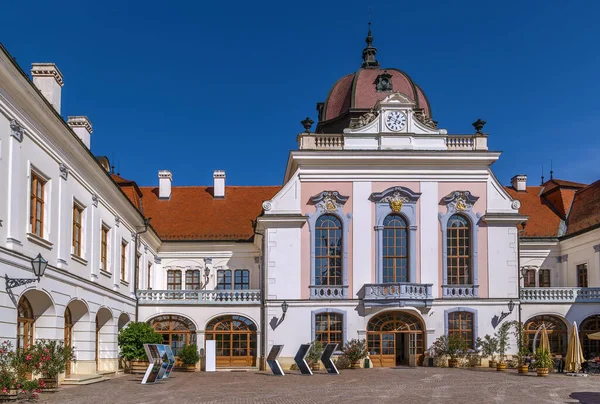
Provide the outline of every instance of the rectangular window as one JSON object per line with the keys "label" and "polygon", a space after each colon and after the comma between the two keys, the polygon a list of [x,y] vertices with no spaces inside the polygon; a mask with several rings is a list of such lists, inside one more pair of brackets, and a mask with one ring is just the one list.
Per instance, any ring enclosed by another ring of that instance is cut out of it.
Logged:
{"label": "rectangular window", "polygon": [[529,269],[525,272],[524,281],[524,287],[535,287],[535,279],[536,271],[533,269]]}
{"label": "rectangular window", "polygon": [[75,203],[73,207],[72,241],[73,251],[72,253],[81,258],[82,254],[82,220],[83,208]]}
{"label": "rectangular window", "polygon": [[577,265],[577,271],[578,287],[588,287],[588,272],[587,274],[588,267],[587,262],[583,264]]}
{"label": "rectangular window", "polygon": [[152,289],[151,284],[152,263],[148,263],[147,274],[147,289]]}
{"label": "rectangular window", "polygon": [[103,223],[101,230],[101,269],[105,271],[108,271],[107,261],[108,253],[108,238],[109,228],[105,225]]}
{"label": "rectangular window", "polygon": [[539,287],[551,287],[550,273],[550,269],[541,269],[539,272]]}
{"label": "rectangular window", "polygon": [[448,314],[448,336],[453,335],[458,335],[467,345],[468,349],[473,349],[475,341],[474,342],[473,321],[473,314],[468,312],[453,312]]}
{"label": "rectangular window", "polygon": [[249,288],[249,270],[245,269],[240,269],[242,270],[237,269],[239,270],[235,270],[235,289],[238,290],[248,290]]}
{"label": "rectangular window", "polygon": [[338,349],[341,349],[343,334],[343,318],[342,314],[332,313],[315,314],[315,340],[324,343],[322,344],[334,343],[338,344]]}
{"label": "rectangular window", "polygon": [[126,243],[123,239],[122,241],[121,248],[121,261],[120,272],[121,280],[126,280],[126,257],[127,241]]}
{"label": "rectangular window", "polygon": [[186,290],[199,290],[200,288],[200,271],[198,270],[187,270],[186,273],[186,282],[185,286]]}
{"label": "rectangular window", "polygon": [[231,290],[232,288],[232,275],[231,270],[218,270],[217,273],[217,284],[216,289],[219,290]]}
{"label": "rectangular window", "polygon": [[181,290],[181,284],[182,280],[181,275],[181,271],[177,270],[168,270],[167,273],[167,289],[170,290]]}
{"label": "rectangular window", "polygon": [[44,228],[44,193],[46,181],[39,176],[32,172],[31,175],[31,184],[30,207],[30,219],[31,233],[43,238]]}

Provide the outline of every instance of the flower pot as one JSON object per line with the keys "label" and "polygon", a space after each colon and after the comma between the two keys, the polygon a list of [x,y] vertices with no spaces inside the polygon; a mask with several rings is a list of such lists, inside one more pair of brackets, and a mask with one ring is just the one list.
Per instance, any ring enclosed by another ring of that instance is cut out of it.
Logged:
{"label": "flower pot", "polygon": [[196,370],[196,364],[186,364],[185,367],[186,372],[195,372]]}
{"label": "flower pot", "polygon": [[321,367],[319,362],[315,362],[317,363],[314,363],[310,366],[312,371],[319,371]]}
{"label": "flower pot", "polygon": [[58,380],[58,376],[50,378],[42,378],[38,379],[39,382],[41,387],[44,391],[45,392],[54,392],[58,390],[59,383]]}
{"label": "flower pot", "polygon": [[18,394],[17,390],[15,389],[11,389],[4,392],[0,392],[0,402],[13,401],[17,400]]}
{"label": "flower pot", "polygon": [[356,361],[351,363],[351,369],[359,369],[360,367],[360,362],[358,361]]}
{"label": "flower pot", "polygon": [[547,368],[537,368],[537,376],[542,377],[547,377],[549,373],[549,369]]}
{"label": "flower pot", "polygon": [[134,360],[130,361],[130,373],[135,374],[145,374],[150,364],[148,361],[139,361]]}
{"label": "flower pot", "polygon": [[505,362],[498,362],[496,366],[496,370],[499,371],[506,371],[507,367],[507,363]]}
{"label": "flower pot", "polygon": [[497,364],[497,361],[494,361],[490,360],[489,363],[489,367],[492,368],[496,368]]}
{"label": "flower pot", "polygon": [[448,362],[448,367],[453,368],[459,367],[458,366],[458,359],[449,359]]}
{"label": "flower pot", "polygon": [[528,365],[524,364],[522,364],[518,366],[518,373],[521,374],[527,374],[529,370]]}

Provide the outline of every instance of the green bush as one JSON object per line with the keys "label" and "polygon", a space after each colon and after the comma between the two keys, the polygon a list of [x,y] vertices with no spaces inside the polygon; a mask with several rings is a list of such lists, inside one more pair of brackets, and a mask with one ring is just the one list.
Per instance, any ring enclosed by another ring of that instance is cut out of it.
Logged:
{"label": "green bush", "polygon": [[162,344],[164,338],[159,334],[148,324],[144,322],[132,322],[120,330],[118,337],[118,344],[120,348],[121,356],[128,360],[139,360],[141,361],[148,360],[144,349],[144,344]]}
{"label": "green bush", "polygon": [[178,357],[184,365],[194,365],[199,362],[200,358],[197,348],[196,344],[185,345],[182,349],[180,349],[178,353]]}
{"label": "green bush", "polygon": [[337,369],[349,369],[351,365],[350,361],[346,355],[340,355],[334,362]]}
{"label": "green bush", "polygon": [[308,365],[312,367],[313,366],[318,363],[319,363],[321,356],[324,350],[325,346],[322,342],[318,341],[313,341],[310,349],[306,357],[306,361]]}

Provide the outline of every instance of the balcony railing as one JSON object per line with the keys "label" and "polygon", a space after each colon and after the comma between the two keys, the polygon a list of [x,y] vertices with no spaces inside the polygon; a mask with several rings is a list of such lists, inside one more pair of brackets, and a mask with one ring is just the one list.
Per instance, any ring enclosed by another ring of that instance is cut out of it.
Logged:
{"label": "balcony railing", "polygon": [[310,288],[311,293],[310,296],[311,299],[343,299],[347,298],[347,290],[348,286],[331,286],[311,285]]}
{"label": "balcony railing", "polygon": [[139,290],[137,294],[140,305],[185,304],[203,305],[216,304],[261,304],[261,294],[260,290]]}
{"label": "balcony railing", "polygon": [[479,285],[442,285],[442,294],[443,298],[478,298],[478,289]]}
{"label": "balcony railing", "polygon": [[549,287],[547,288],[522,288],[520,294],[520,300],[524,303],[600,303],[600,288],[587,288],[565,287]]}
{"label": "balcony railing", "polygon": [[449,150],[487,150],[487,135],[450,135],[446,137],[446,145]]}
{"label": "balcony railing", "polygon": [[398,303],[402,302],[405,304],[415,306],[430,306],[433,299],[432,290],[433,284],[407,283],[383,283],[379,284],[365,284],[364,289],[364,301],[372,305],[384,305],[390,303]]}
{"label": "balcony railing", "polygon": [[344,139],[342,134],[314,134],[302,133],[297,136],[298,146],[299,150],[339,150],[343,149],[344,143]]}

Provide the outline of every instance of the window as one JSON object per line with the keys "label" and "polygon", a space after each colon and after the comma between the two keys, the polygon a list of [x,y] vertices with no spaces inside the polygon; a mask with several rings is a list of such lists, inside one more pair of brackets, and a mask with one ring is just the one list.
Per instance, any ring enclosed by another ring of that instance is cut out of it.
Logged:
{"label": "window", "polygon": [[581,324],[580,331],[580,340],[582,343],[582,348],[585,359],[593,355],[595,358],[600,352],[600,340],[593,340],[587,337],[588,335],[593,333],[600,332],[600,315],[592,315],[584,320]]}
{"label": "window", "polygon": [[46,181],[34,173],[32,171],[31,176],[31,187],[30,210],[30,220],[31,232],[39,237],[43,237],[44,229],[44,193]]}
{"label": "window", "polygon": [[322,285],[327,286],[342,285],[342,227],[338,218],[334,215],[326,214],[319,217],[316,222],[315,245],[315,285]]}
{"label": "window", "polygon": [[448,313],[448,336],[455,335],[460,336],[462,340],[466,342],[469,349],[473,349],[474,345],[473,318],[473,314],[469,312],[463,311],[457,311]]}
{"label": "window", "polygon": [[458,215],[452,215],[448,221],[447,236],[447,285],[468,285],[472,284],[471,271],[471,227],[469,222],[464,216]]}
{"label": "window", "polygon": [[343,315],[336,313],[321,313],[315,315],[315,340],[323,343],[324,344],[333,343],[338,344],[338,349],[341,348],[343,341]]}
{"label": "window", "polygon": [[406,221],[399,215],[395,214],[390,214],[384,219],[383,240],[383,283],[409,282],[408,271],[408,248],[407,225]]}
{"label": "window", "polygon": [[82,241],[82,220],[83,208],[75,203],[73,206],[73,217],[72,234],[72,238],[73,254],[80,257],[82,256],[82,247],[81,249]]}
{"label": "window", "polygon": [[524,287],[535,287],[535,277],[536,273],[535,269],[529,269],[525,271],[524,282]]}
{"label": "window", "polygon": [[541,269],[539,272],[539,287],[551,287],[550,273],[550,269]]}
{"label": "window", "polygon": [[127,244],[128,243],[123,240],[122,239],[121,250],[121,263],[120,272],[121,280],[126,280],[126,254]]}
{"label": "window", "polygon": [[245,269],[237,269],[239,270],[235,270],[235,289],[238,290],[248,290],[249,288],[249,270]]}
{"label": "window", "polygon": [[34,319],[32,307],[28,299],[24,296],[22,296],[19,301],[17,311],[18,318],[17,319],[17,341],[16,348],[17,350],[26,348],[32,346],[33,344]]}
{"label": "window", "polygon": [[182,316],[171,316],[167,315],[157,317],[150,321],[150,323],[156,332],[162,335],[164,344],[171,346],[174,355],[177,356],[180,349],[189,344],[196,344],[196,328],[190,319]]}
{"label": "window", "polygon": [[186,290],[199,290],[200,288],[200,271],[198,270],[187,270],[186,273],[186,282],[185,286]]}
{"label": "window", "polygon": [[567,327],[561,319],[555,316],[549,315],[540,315],[532,318],[527,321],[524,326],[527,347],[533,353],[533,344],[536,334],[538,335],[536,349],[539,347],[539,343],[541,336],[539,332],[542,325],[544,325],[547,331],[550,348],[551,353],[555,354],[566,355],[568,336]]}
{"label": "window", "polygon": [[219,290],[231,290],[232,288],[232,277],[231,270],[218,270],[217,273],[217,284],[216,289]]}
{"label": "window", "polygon": [[147,274],[147,288],[152,290],[151,283],[152,264],[148,263]]}
{"label": "window", "polygon": [[182,280],[181,275],[181,271],[179,270],[168,270],[167,273],[167,289],[170,290],[181,290],[181,284]]}
{"label": "window", "polygon": [[588,287],[588,273],[587,271],[588,267],[587,262],[583,264],[577,265],[577,271],[578,287]]}
{"label": "window", "polygon": [[109,228],[105,225],[103,223],[101,230],[101,269],[105,271],[108,271],[107,261],[108,253],[108,238]]}

